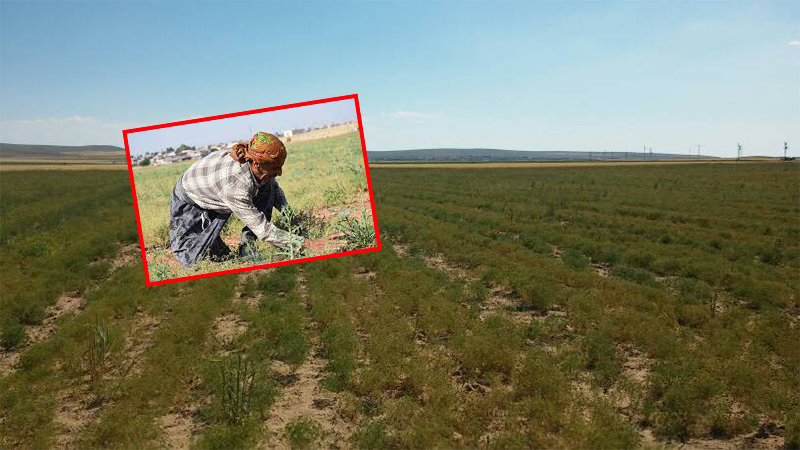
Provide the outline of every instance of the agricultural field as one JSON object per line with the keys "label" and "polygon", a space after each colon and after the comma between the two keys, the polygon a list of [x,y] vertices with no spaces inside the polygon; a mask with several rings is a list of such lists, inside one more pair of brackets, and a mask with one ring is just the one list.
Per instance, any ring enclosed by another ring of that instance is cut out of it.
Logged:
{"label": "agricultural field", "polygon": [[[371,168],[383,251],[145,288],[127,177],[119,172],[43,173],[65,193],[44,198],[27,173],[3,172],[0,234],[3,350],[0,357],[0,447],[7,448],[519,448],[797,448],[800,444],[800,309],[800,164],[776,164],[472,169]],[[298,209],[319,203],[298,201]]]}
{"label": "agricultural field", "polygon": [[[176,182],[193,162],[154,167],[137,168],[134,172],[137,198],[151,281],[155,281],[197,274],[307,257],[375,246],[376,241],[359,133],[351,133],[341,136],[307,142],[287,144],[288,157],[278,182],[286,195],[290,207],[281,213],[273,212],[272,222],[283,229],[313,239],[344,233],[345,240],[320,252],[303,251],[296,249],[284,251],[262,242],[258,243],[259,256],[245,260],[234,258],[221,262],[202,261],[192,268],[183,268],[172,255],[169,245],[169,201]],[[233,215],[222,233],[223,240],[234,252],[238,247],[243,223]]]}

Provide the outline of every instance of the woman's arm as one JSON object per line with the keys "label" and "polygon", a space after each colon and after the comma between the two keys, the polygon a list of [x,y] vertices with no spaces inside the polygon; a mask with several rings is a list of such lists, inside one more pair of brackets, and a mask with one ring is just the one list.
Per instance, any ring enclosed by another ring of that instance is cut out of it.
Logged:
{"label": "woman's arm", "polygon": [[295,235],[279,228],[269,222],[263,212],[256,207],[246,190],[232,188],[223,190],[220,196],[223,201],[231,211],[235,215],[260,239],[270,243],[281,248],[289,248],[293,242],[301,244],[305,241],[301,236]]}

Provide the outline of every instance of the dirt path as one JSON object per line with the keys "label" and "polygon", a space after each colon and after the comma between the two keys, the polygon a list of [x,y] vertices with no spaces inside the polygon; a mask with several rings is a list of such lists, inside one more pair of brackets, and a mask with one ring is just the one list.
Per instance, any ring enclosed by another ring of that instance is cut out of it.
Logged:
{"label": "dirt path", "polygon": [[269,437],[268,441],[259,445],[259,448],[271,448],[286,449],[291,448],[284,434],[286,425],[300,419],[310,419],[318,424],[322,432],[321,438],[314,447],[323,448],[337,448],[348,447],[347,439],[353,431],[354,427],[339,415],[336,409],[337,395],[322,388],[321,383],[325,376],[324,372],[328,362],[321,354],[322,350],[318,342],[312,342],[312,348],[306,361],[285,378],[290,383],[283,388],[264,425],[265,434]]}
{"label": "dirt path", "polygon": [[[279,379],[285,384],[263,427],[265,439],[256,446],[261,449],[290,449],[290,445],[285,436],[286,425],[300,419],[310,419],[318,425],[321,431],[321,437],[313,444],[313,448],[348,448],[348,438],[356,427],[341,416],[337,411],[338,395],[323,388],[321,383],[324,378],[328,361],[324,356],[318,335],[313,335],[309,355],[303,363],[294,370],[289,366],[276,361],[273,365],[273,372],[280,375]],[[306,281],[302,273],[298,278],[298,286],[304,307],[308,310]],[[309,329],[314,330],[318,329],[316,323],[311,323]]]}
{"label": "dirt path", "polygon": [[192,403],[185,405],[175,406],[165,415],[158,418],[156,422],[161,429],[166,447],[172,449],[189,449],[193,438],[201,433],[202,427],[201,423],[197,416],[201,405],[198,403]]}
{"label": "dirt path", "polygon": [[[235,350],[235,342],[238,337],[247,331],[249,323],[241,318],[233,309],[236,304],[243,302],[253,308],[257,308],[260,294],[253,296],[246,294],[244,285],[265,272],[259,271],[241,273],[237,277],[237,283],[230,306],[222,311],[220,315],[214,319],[205,343],[206,354],[216,357],[222,357],[230,355]],[[156,422],[161,430],[163,441],[168,449],[189,449],[194,439],[203,433],[205,426],[199,416],[200,408],[212,400],[208,398],[201,398],[182,404],[174,405],[167,414],[157,418]],[[200,379],[193,379],[185,388],[185,398],[190,399],[194,397],[191,393],[199,387]]]}
{"label": "dirt path", "polygon": [[98,399],[89,389],[89,379],[87,375],[65,389],[60,390],[57,394],[55,399],[56,405],[54,421],[55,427],[54,448],[63,449],[75,448],[80,434],[88,425],[95,422],[104,406],[102,400]]}

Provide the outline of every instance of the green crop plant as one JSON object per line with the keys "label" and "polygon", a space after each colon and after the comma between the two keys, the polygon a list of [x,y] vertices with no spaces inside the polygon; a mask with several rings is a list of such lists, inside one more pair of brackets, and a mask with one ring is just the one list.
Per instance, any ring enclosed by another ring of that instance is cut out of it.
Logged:
{"label": "green crop plant", "polygon": [[287,206],[277,212],[276,219],[276,225],[291,234],[287,248],[280,248],[275,252],[279,260],[293,260],[305,256],[305,252],[302,246],[303,241],[302,236],[304,231],[300,224],[300,217],[293,208]]}
{"label": "green crop plant", "polygon": [[356,448],[366,450],[382,450],[391,448],[389,439],[387,435],[387,428],[384,422],[380,420],[369,419],[364,421],[358,430],[353,434],[351,439]]}
{"label": "green crop plant", "polygon": [[371,217],[368,216],[365,209],[361,209],[361,215],[360,219],[350,218],[342,218],[335,226],[336,230],[343,233],[348,249],[357,249],[368,248],[376,245],[376,237],[375,230],[372,223]]}
{"label": "green crop plant", "polygon": [[311,448],[316,441],[322,436],[322,430],[320,426],[317,422],[310,418],[301,417],[290,422],[285,426],[284,433],[287,441],[292,449],[306,449]]}
{"label": "green crop plant", "polygon": [[324,233],[326,224],[321,218],[312,214],[310,210],[299,210],[287,204],[280,210],[275,211],[275,216],[274,223],[280,228],[286,230],[293,229],[295,233],[306,238],[316,238],[321,237]]}
{"label": "green crop plant", "polygon": [[13,349],[25,341],[26,337],[24,326],[13,316],[9,314],[5,314],[1,320],[0,318],[0,345],[7,349]]}
{"label": "green crop plant", "polygon": [[249,417],[251,413],[256,412],[263,413],[261,406],[263,402],[261,397],[274,395],[271,391],[271,387],[265,379],[265,372],[258,363],[238,353],[234,356],[226,358],[219,362],[219,369],[220,375],[217,390],[223,416],[229,424],[240,424]]}
{"label": "green crop plant", "polygon": [[566,265],[572,268],[577,269],[581,269],[586,268],[589,264],[589,259],[585,256],[578,250],[572,249],[568,249],[563,252],[562,259]]}
{"label": "green crop plant", "polygon": [[92,324],[86,324],[87,338],[86,336],[87,347],[84,353],[83,358],[86,370],[92,380],[97,380],[104,372],[107,366],[107,362],[116,346],[116,343],[104,319],[98,319]]}

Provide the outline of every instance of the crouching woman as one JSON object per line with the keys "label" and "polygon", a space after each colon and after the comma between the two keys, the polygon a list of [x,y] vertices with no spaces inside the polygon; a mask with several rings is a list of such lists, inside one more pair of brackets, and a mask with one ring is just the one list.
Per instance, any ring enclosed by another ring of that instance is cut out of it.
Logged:
{"label": "crouching woman", "polygon": [[307,240],[281,229],[270,223],[273,208],[281,209],[286,203],[286,199],[275,178],[281,175],[287,154],[284,144],[274,135],[258,131],[249,142],[236,144],[230,153],[214,152],[193,164],[181,177],[174,188],[170,203],[170,220],[169,231],[172,253],[184,267],[190,267],[205,256],[217,261],[229,257],[232,252],[219,236],[231,214],[235,215],[244,223],[238,253],[240,257],[252,256],[255,239],[260,239],[280,248],[286,249],[293,245],[319,250],[325,247],[325,240]]}

